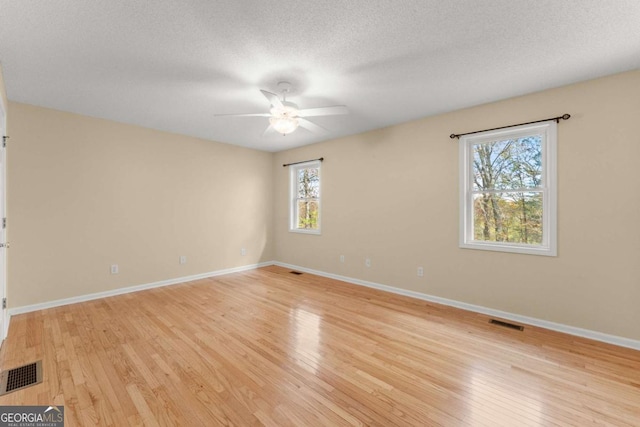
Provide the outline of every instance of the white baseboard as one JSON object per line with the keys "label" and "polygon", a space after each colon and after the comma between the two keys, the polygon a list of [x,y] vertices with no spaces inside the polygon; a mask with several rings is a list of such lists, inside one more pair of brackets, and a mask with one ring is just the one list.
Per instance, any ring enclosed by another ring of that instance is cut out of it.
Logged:
{"label": "white baseboard", "polygon": [[155,288],[208,278],[223,275],[250,270],[274,264],[272,261],[237,267],[171,279],[156,282],[121,288],[95,293],[30,305],[12,308],[8,309],[9,318],[14,315],[66,305],[78,303],[102,298],[124,294]]}
{"label": "white baseboard", "polygon": [[572,335],[586,338],[619,346],[633,349],[640,350],[640,341],[580,328],[498,310],[439,297],[367,281],[315,270],[295,265],[278,262],[277,261],[272,264],[290,269],[304,272],[384,291],[462,309],[487,315],[543,328]]}
{"label": "white baseboard", "polygon": [[552,322],[544,320],[457,301],[367,281],[325,272],[285,263],[274,261],[232,268],[128,287],[36,304],[8,309],[8,318],[5,326],[8,331],[11,316],[65,305],[72,304],[160,287],[254,269],[270,265],[275,265],[341,281],[436,303],[513,321],[590,339],[633,349],[640,350],[640,341]]}

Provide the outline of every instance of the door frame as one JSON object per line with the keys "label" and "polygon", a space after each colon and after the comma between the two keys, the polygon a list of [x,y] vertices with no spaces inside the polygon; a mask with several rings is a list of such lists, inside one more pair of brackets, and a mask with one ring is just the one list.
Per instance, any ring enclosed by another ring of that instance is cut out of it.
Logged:
{"label": "door frame", "polygon": [[6,309],[2,303],[7,296],[7,247],[8,249],[6,223],[2,223],[4,218],[6,218],[6,203],[7,199],[6,194],[7,185],[6,187],[7,166],[6,161],[7,157],[6,152],[6,139],[3,137],[6,136],[6,106],[3,98],[0,98],[0,134],[3,138],[0,142],[0,197],[2,198],[0,201],[0,243],[5,243],[4,247],[0,249],[0,314],[2,322],[0,329],[0,344],[6,337],[8,332],[9,322],[8,309]]}

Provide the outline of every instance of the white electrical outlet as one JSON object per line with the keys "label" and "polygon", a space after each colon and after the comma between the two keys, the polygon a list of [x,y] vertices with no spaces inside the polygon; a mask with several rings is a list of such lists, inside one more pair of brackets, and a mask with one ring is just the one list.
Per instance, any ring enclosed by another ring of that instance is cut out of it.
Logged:
{"label": "white electrical outlet", "polygon": [[119,268],[117,264],[114,264],[110,266],[110,270],[111,274],[118,274],[119,272]]}
{"label": "white electrical outlet", "polygon": [[365,266],[367,267],[371,267],[371,259],[367,258],[366,260],[365,258]]}
{"label": "white electrical outlet", "polygon": [[179,261],[180,264],[186,264],[187,262],[187,257],[185,256],[180,256]]}
{"label": "white electrical outlet", "polygon": [[241,248],[241,252],[240,250],[242,256],[246,256],[247,252],[246,248]]}
{"label": "white electrical outlet", "polygon": [[340,259],[339,257],[341,263],[344,263],[345,261],[345,257],[344,255],[340,255]]}
{"label": "white electrical outlet", "polygon": [[424,275],[424,268],[422,267],[418,267],[417,270],[417,276],[419,277],[423,277]]}

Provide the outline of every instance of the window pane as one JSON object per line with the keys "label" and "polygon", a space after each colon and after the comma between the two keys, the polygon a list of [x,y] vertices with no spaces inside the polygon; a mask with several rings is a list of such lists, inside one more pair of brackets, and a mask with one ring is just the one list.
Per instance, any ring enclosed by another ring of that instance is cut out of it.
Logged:
{"label": "window pane", "polygon": [[542,192],[507,192],[503,193],[483,193],[474,195],[473,212],[474,240],[538,245],[542,244],[542,215],[543,211]]}
{"label": "window pane", "polygon": [[298,191],[297,198],[315,198],[319,197],[319,168],[305,168],[297,170],[297,187]]}
{"label": "window pane", "polygon": [[508,189],[533,189],[542,185],[542,135],[532,135],[515,139],[510,139],[472,145],[473,161],[473,187],[474,191],[485,190]]}
{"label": "window pane", "polygon": [[320,186],[320,175],[321,165],[320,161],[311,161],[304,164],[300,164],[290,167],[290,183],[291,195],[290,222],[289,227],[290,231],[298,231],[306,233],[316,234],[320,234],[320,210],[319,212],[321,191]]}
{"label": "window pane", "polygon": [[318,230],[318,200],[297,200],[297,229],[305,229]]}

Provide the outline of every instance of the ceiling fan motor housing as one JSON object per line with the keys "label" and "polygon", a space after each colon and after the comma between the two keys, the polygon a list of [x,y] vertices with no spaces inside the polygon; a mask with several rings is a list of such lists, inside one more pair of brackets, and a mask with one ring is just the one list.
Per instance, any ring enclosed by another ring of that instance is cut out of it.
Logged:
{"label": "ceiling fan motor housing", "polygon": [[299,114],[299,110],[298,106],[294,103],[286,101],[282,101],[282,107],[275,106],[270,109],[271,115],[278,117],[297,117]]}

